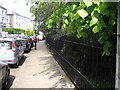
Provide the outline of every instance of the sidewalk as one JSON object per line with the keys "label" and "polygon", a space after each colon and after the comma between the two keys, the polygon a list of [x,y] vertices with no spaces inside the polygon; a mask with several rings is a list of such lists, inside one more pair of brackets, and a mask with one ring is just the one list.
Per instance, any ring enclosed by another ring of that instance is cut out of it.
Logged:
{"label": "sidewalk", "polygon": [[19,76],[16,78],[14,83],[12,87],[10,88],[74,88],[74,86],[64,72],[58,64],[54,59],[52,55],[50,54],[45,45],[45,42],[44,41],[40,41],[37,46],[37,50],[32,49],[30,53],[26,54],[25,53],[26,59],[23,65],[21,65],[23,66],[18,68],[22,68],[21,69],[19,73]]}

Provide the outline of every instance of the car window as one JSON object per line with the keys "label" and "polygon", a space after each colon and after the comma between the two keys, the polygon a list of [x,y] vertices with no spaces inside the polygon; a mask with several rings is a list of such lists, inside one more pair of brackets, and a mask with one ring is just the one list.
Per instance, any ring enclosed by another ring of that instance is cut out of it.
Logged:
{"label": "car window", "polygon": [[22,46],[22,44],[20,40],[17,40],[15,43],[17,47]]}
{"label": "car window", "polygon": [[26,44],[27,43],[23,40],[19,41],[21,42],[22,46]]}
{"label": "car window", "polygon": [[4,42],[0,42],[0,49],[11,49],[12,47],[11,42],[7,41],[2,41]]}
{"label": "car window", "polygon": [[19,47],[20,46],[19,41],[15,41],[16,46]]}

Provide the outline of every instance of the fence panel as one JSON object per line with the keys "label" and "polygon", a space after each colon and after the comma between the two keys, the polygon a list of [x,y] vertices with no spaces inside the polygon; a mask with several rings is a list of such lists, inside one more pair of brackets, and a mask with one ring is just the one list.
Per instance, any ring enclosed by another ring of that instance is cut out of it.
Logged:
{"label": "fence panel", "polygon": [[75,42],[72,41],[72,40],[57,38],[58,39],[50,38],[46,38],[46,42],[50,45],[50,47],[53,51],[54,52],[54,56],[58,62],[64,70],[71,80],[75,85],[78,88],[109,88],[109,90],[112,89],[110,90],[114,89],[115,85],[115,76],[116,58],[116,50],[112,50],[112,52],[110,56],[101,56],[103,51],[103,49],[99,47],[96,47],[92,45],[89,45],[85,43],[79,43],[74,40]]}

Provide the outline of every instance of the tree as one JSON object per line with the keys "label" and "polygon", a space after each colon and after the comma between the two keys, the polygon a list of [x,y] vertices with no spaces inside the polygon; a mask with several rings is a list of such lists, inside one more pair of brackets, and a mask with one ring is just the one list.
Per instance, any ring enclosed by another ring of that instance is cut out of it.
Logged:
{"label": "tree", "polygon": [[[47,35],[54,35],[58,34],[58,36],[65,35],[65,34],[69,36],[69,35],[73,34],[78,38],[82,38],[95,37],[99,43],[101,45],[102,45],[104,52],[103,50],[103,55],[110,55],[110,51],[109,49],[114,46],[113,45],[111,42],[111,35],[112,37],[113,33],[116,33],[117,25],[116,27],[117,15],[117,2],[91,2],[91,0],[84,0],[81,2],[69,2],[65,3],[61,2],[59,3],[51,2],[47,2],[39,3],[38,12],[38,14],[37,18],[39,23],[40,29]],[[31,8],[31,12],[35,15],[35,8],[33,5]]]}
{"label": "tree", "polygon": [[[38,26],[38,30],[40,30],[44,32],[45,34],[46,32],[46,30],[47,28],[45,24],[48,17],[49,18],[52,14],[54,12],[60,7],[60,3],[54,2],[39,2],[37,10],[37,16]],[[32,12],[33,16],[36,16],[35,2],[35,0],[31,0],[29,1],[31,5],[31,7],[30,11]]]}
{"label": "tree", "polygon": [[[64,4],[59,7],[48,19],[46,23],[47,28],[50,29],[54,27],[55,24],[57,28],[60,28],[61,25],[59,24],[63,23],[65,33],[67,34],[65,35],[69,35],[73,34],[77,36],[77,38],[86,38],[90,36],[94,37],[98,40],[99,44],[101,44],[104,50],[102,55],[110,55],[110,53],[109,48],[113,46],[111,42],[111,35],[112,37],[113,33],[116,33],[116,29],[117,29],[116,25],[117,17],[117,3],[115,2],[92,2],[89,0],[83,0],[83,2],[68,2],[68,3],[64,5]],[[63,21],[63,16],[64,18],[64,24]]]}

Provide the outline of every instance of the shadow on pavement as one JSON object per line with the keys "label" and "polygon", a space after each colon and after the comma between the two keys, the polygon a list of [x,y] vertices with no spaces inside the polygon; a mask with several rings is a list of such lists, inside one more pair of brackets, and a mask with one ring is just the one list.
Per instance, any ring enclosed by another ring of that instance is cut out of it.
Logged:
{"label": "shadow on pavement", "polygon": [[11,75],[10,76],[8,82],[8,83],[7,87],[6,87],[1,90],[10,90],[10,88],[13,84],[14,79],[15,81],[15,76]]}
{"label": "shadow on pavement", "polygon": [[19,62],[19,66],[22,66],[24,63],[27,57],[25,55]]}
{"label": "shadow on pavement", "polygon": [[66,87],[66,82],[64,78],[63,79],[63,74],[61,72],[58,68],[59,68],[56,63],[57,62],[52,59],[55,59],[51,56],[46,56],[48,57],[40,57],[40,61],[44,63],[40,64],[43,65],[43,68],[47,67],[45,68],[47,69],[42,71],[38,74],[44,73],[49,76],[49,79],[52,79],[57,78],[58,79],[52,86],[53,88],[60,87]]}

